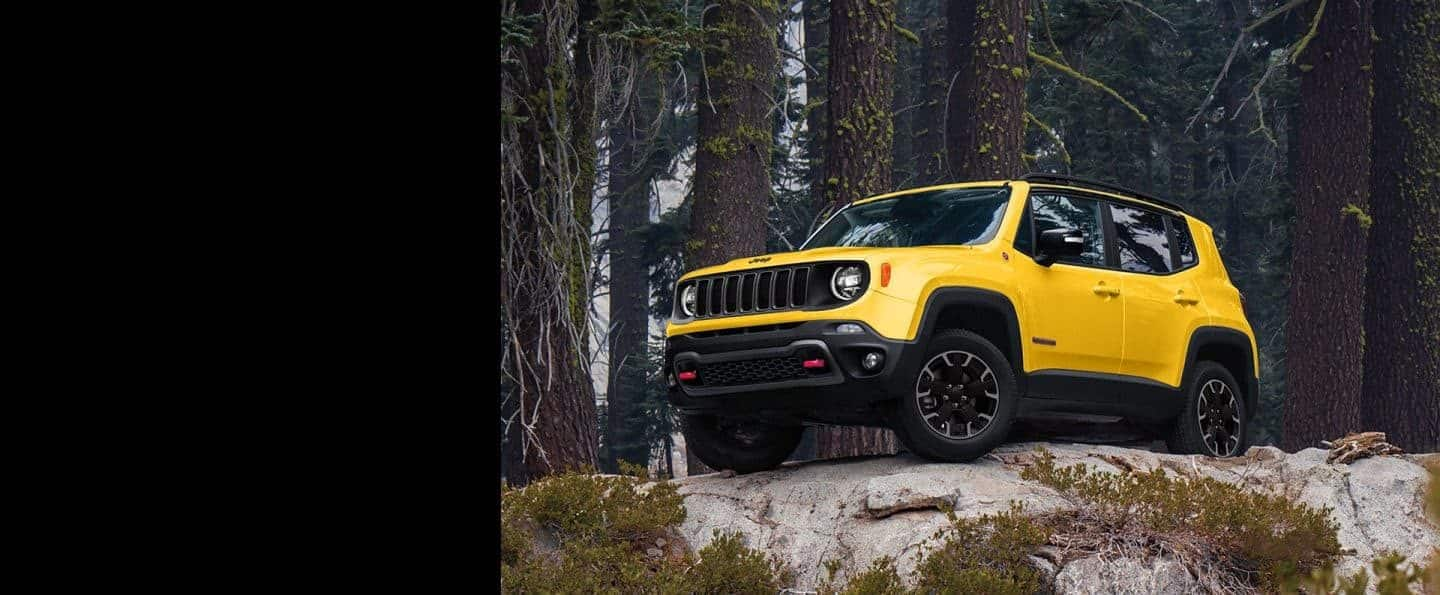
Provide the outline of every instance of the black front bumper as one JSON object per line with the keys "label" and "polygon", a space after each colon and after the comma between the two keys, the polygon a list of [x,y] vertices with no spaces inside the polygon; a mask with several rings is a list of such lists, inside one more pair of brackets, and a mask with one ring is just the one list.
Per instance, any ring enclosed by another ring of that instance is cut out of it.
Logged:
{"label": "black front bumper", "polygon": [[[827,320],[672,336],[667,340],[666,359],[669,402],[683,413],[706,413],[764,418],[773,421],[800,421],[880,425],[881,403],[904,393],[912,379],[900,371],[914,343],[885,339],[861,321]],[[860,364],[865,354],[877,351],[884,355],[883,365],[869,373]],[[798,370],[798,361],[818,358],[827,362],[823,369]],[[844,335],[835,329],[841,324],[857,324],[864,332]],[[677,379],[681,371],[697,371],[698,378],[687,382]],[[753,381],[747,380],[747,374],[766,378]]]}

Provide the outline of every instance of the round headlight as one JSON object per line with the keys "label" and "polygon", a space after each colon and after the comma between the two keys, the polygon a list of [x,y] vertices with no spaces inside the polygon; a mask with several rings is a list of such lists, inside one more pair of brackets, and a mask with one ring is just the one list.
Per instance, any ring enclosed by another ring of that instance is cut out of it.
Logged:
{"label": "round headlight", "polygon": [[838,268],[832,276],[831,286],[832,294],[837,298],[844,301],[849,301],[855,298],[861,292],[863,280],[863,273],[860,267],[851,265]]}
{"label": "round headlight", "polygon": [[682,290],[681,299],[681,306],[682,310],[687,317],[694,317],[697,298],[697,290],[695,285],[691,284]]}

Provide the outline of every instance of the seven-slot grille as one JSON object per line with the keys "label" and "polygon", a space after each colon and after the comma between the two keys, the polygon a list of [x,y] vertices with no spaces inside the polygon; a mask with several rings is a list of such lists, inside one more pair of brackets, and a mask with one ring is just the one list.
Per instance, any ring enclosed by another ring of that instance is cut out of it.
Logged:
{"label": "seven-slot grille", "polygon": [[808,298],[811,272],[811,266],[765,269],[756,271],[701,278],[695,281],[697,292],[695,319],[734,314],[793,309],[805,306]]}
{"label": "seven-slot grille", "polygon": [[734,386],[810,378],[816,376],[812,371],[803,367],[803,358],[797,354],[785,356],[703,364],[698,365],[698,378],[700,385],[705,387]]}

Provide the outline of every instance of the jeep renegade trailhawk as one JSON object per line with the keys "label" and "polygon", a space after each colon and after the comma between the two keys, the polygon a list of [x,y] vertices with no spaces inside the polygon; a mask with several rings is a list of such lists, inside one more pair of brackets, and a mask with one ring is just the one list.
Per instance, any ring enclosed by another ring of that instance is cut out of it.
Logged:
{"label": "jeep renegade trailhawk", "polygon": [[1253,334],[1215,246],[1210,227],[1173,204],[1121,187],[1064,176],[1032,174],[1016,180],[954,184],[907,190],[854,202],[837,212],[795,252],[741,259],[687,273],[676,284],[674,313],[666,328],[669,399],[679,412],[687,445],[709,467],[745,472],[774,468],[796,448],[805,424],[889,426],[915,454],[943,461],[971,461],[1003,442],[1015,418],[1037,413],[1083,413],[1125,417],[1164,436],[1172,452],[1227,456],[1242,453],[1257,400],[1258,362]]}

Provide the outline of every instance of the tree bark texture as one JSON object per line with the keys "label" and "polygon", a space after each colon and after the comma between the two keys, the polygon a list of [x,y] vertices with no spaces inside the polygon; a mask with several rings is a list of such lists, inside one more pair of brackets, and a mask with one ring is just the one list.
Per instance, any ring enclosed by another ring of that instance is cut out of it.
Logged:
{"label": "tree bark texture", "polygon": [[704,24],[710,33],[704,51],[705,77],[698,94],[698,136],[691,217],[691,238],[687,246],[687,269],[716,265],[738,257],[760,254],[765,251],[765,219],[771,195],[769,167],[772,138],[768,95],[777,74],[778,54],[773,33],[779,15],[773,3],[762,0],[724,0],[706,12]]}
{"label": "tree bark texture", "polygon": [[1366,241],[1361,212],[1368,208],[1371,161],[1371,0],[1333,0],[1324,3],[1317,34],[1298,56],[1301,103],[1294,232],[1287,328],[1287,378],[1282,447],[1294,451],[1362,429],[1363,318]]}
{"label": "tree bark texture", "polygon": [[957,177],[960,155],[969,149],[973,125],[970,121],[973,111],[973,91],[976,82],[973,75],[975,30],[977,5],[984,0],[950,0],[947,6],[945,28],[947,41],[945,51],[947,68],[946,75],[946,88],[942,103],[944,114],[944,170],[940,176],[948,181],[959,181]]}
{"label": "tree bark texture", "polygon": [[817,428],[816,443],[817,457],[822,459],[854,456],[877,455],[888,455],[896,453],[899,449],[898,439],[891,430],[880,428],[826,426]]}
{"label": "tree bark texture", "polygon": [[919,74],[919,87],[922,91],[923,104],[916,108],[913,155],[917,162],[914,166],[920,174],[916,186],[931,185],[947,181],[945,161],[945,98],[950,78],[947,67],[945,5],[939,1],[929,3],[929,12],[925,13],[923,28],[917,33],[921,40],[923,54]]}
{"label": "tree bark texture", "polygon": [[[769,171],[771,147],[773,141],[767,94],[774,87],[778,66],[775,31],[778,21],[778,6],[766,0],[723,0],[705,12],[704,80],[700,84],[698,103],[698,130],[689,239],[686,246],[686,267],[692,270],[764,252],[767,233],[765,221],[771,194]],[[687,450],[687,473],[705,472],[706,467]]]}
{"label": "tree bark texture", "polygon": [[890,190],[894,120],[892,116],[895,58],[893,39],[895,23],[894,0],[831,0],[830,33],[830,68],[827,99],[829,108],[830,132],[826,162],[826,208],[833,210],[836,206]]}
{"label": "tree bark texture", "polygon": [[807,63],[813,67],[814,71],[807,69],[805,86],[807,99],[806,122],[808,140],[807,149],[809,160],[809,179],[812,204],[823,205],[825,198],[825,151],[828,128],[828,107],[825,102],[826,92],[826,75],[829,69],[828,51],[829,27],[829,0],[808,0],[802,5],[805,41],[804,54]]}
{"label": "tree bark texture", "polygon": [[1388,441],[1410,452],[1440,451],[1440,113],[1440,4],[1415,0],[1395,0],[1375,3],[1374,28],[1379,40],[1375,42],[1374,152],[1367,273],[1366,281],[1365,340],[1363,399],[1365,429],[1386,432]]}
{"label": "tree bark texture", "polygon": [[[952,94],[948,120],[948,160],[957,181],[1007,179],[1024,173],[1025,167],[1022,159],[1027,69],[1028,27],[1025,19],[1029,0],[978,0],[952,2],[950,15],[952,40],[961,44],[955,49],[964,52],[968,45],[968,66],[963,55],[955,55],[960,76],[956,83],[955,93],[966,100],[957,102]],[[957,28],[964,28],[965,5],[974,5],[969,17],[971,33],[967,40]]]}
{"label": "tree bark texture", "polygon": [[[573,1],[525,0],[501,4],[502,17],[538,15],[527,42],[502,48],[501,289],[503,342],[502,371],[502,468],[506,481],[520,486],[548,474],[596,465],[597,433],[594,394],[586,365],[585,322],[585,264],[573,262],[588,244],[588,190],[577,190],[580,165],[572,143],[574,126],[567,97],[576,89],[567,49],[577,13]],[[583,213],[577,195],[585,194]]]}

